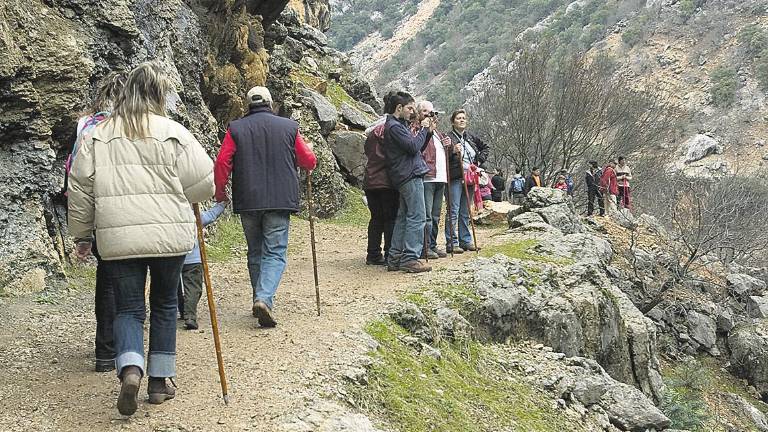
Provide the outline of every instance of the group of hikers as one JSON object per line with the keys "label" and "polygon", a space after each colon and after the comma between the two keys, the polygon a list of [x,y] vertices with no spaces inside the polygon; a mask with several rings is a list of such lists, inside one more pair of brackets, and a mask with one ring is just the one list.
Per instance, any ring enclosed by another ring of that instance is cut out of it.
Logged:
{"label": "group of hikers", "polygon": [[[489,148],[482,140],[468,131],[468,116],[465,110],[456,110],[450,115],[451,131],[445,134],[438,130],[438,114],[430,101],[421,101],[417,104],[410,94],[394,90],[384,97],[384,110],[386,115],[366,130],[365,152],[367,161],[363,185],[370,214],[366,262],[370,265],[386,265],[388,270],[414,273],[430,271],[432,267],[424,261],[475,250],[477,246],[470,228],[475,197],[480,195],[481,165],[488,159]],[[447,201],[447,214],[445,226],[445,250],[438,248],[437,240],[444,196]]]}
{"label": "group of hikers", "polygon": [[[197,329],[197,304],[202,294],[203,274],[193,205],[214,198],[218,203],[200,216],[202,224],[212,223],[225,209],[230,200],[226,192],[231,176],[233,212],[240,215],[248,248],[248,267],[253,296],[251,311],[262,327],[274,327],[274,297],[285,269],[290,215],[299,211],[299,189],[297,167],[310,172],[318,162],[310,146],[303,140],[297,122],[272,113],[272,96],[266,87],[254,87],[247,92],[248,114],[230,123],[215,163],[188,129],[167,117],[166,102],[172,88],[168,78],[156,63],[143,63],[126,74],[114,73],[107,77],[92,105],[78,122],[74,146],[66,164],[69,232],[76,242],[75,255],[83,261],[93,254],[97,261],[95,312],[97,324],[95,347],[97,372],[116,370],[122,386],[116,404],[121,415],[135,414],[142,377],[148,376],[147,390],[149,402],[157,405],[175,396],[176,356],[176,319],[182,318],[186,329]],[[149,348],[145,366],[143,325],[146,317],[145,288],[148,270],[150,275],[149,306],[150,311]]]}
{"label": "group of hikers", "polygon": [[[601,169],[597,161],[589,161],[589,166],[585,174],[585,182],[587,193],[587,216],[593,216],[596,202],[597,202],[600,217],[608,213],[615,212],[618,208],[631,209],[630,188],[630,180],[632,180],[632,172],[624,157],[620,156],[617,160],[611,160]],[[518,168],[509,185],[509,198],[513,204],[522,205],[530,190],[534,187],[543,187],[545,183],[538,167],[533,167],[528,177],[524,177]],[[551,187],[561,190],[571,197],[574,195],[575,182],[567,170],[563,169],[558,172]]]}
{"label": "group of hikers", "polygon": [[[247,263],[252,291],[251,312],[261,327],[275,327],[274,299],[286,266],[290,216],[301,208],[297,168],[310,174],[318,162],[310,144],[304,141],[296,121],[275,115],[269,89],[255,86],[246,93],[249,111],[243,118],[230,122],[215,162],[188,129],[167,117],[166,102],[173,88],[158,64],[147,62],[126,73],[113,73],[106,77],[94,101],[78,121],[76,138],[66,165],[65,193],[68,199],[68,226],[75,243],[75,256],[84,261],[92,254],[97,260],[95,311],[97,325],[95,342],[96,372],[116,371],[121,384],[116,406],[122,415],[135,414],[142,377],[148,376],[147,391],[150,403],[159,404],[175,396],[177,318],[183,320],[185,329],[197,329],[197,306],[202,294],[204,269],[197,237],[198,223],[203,226],[214,222],[231,202],[233,212],[240,216],[247,247]],[[500,170],[482,168],[489,155],[489,146],[468,130],[468,113],[460,109],[450,115],[451,130],[447,134],[438,130],[438,113],[429,101],[416,102],[410,94],[397,91],[384,96],[385,116],[368,128],[365,151],[368,161],[363,185],[370,214],[366,265],[385,265],[389,271],[423,272],[432,270],[425,260],[478,250],[472,227],[472,209],[481,207],[483,200],[502,201],[505,181]],[[600,170],[594,161],[586,174],[590,215],[597,198],[601,214],[616,204],[615,197],[628,208],[631,173],[622,158]],[[534,187],[545,184],[536,167],[525,180],[518,170],[509,186],[511,201],[518,202]],[[149,304],[150,313],[149,348],[145,363],[143,326],[146,318],[146,279],[150,275]],[[438,248],[438,234],[444,197],[446,202],[445,249]],[[573,194],[573,181],[562,171],[553,186]],[[196,204],[213,198],[216,204],[196,218]],[[226,191],[231,181],[231,200]]]}

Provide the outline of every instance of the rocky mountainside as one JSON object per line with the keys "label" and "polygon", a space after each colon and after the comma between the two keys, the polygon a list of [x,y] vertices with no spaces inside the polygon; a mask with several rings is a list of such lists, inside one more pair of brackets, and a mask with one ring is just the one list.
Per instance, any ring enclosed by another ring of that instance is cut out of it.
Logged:
{"label": "rocky mountainside", "polygon": [[[345,56],[330,48],[322,31],[329,27],[329,4],[321,0],[290,1],[194,0],[190,1],[118,0],[7,0],[0,4],[0,181],[3,203],[0,209],[0,291],[29,291],[55,286],[62,278],[70,243],[66,232],[65,202],[61,192],[63,181],[63,161],[71,144],[76,119],[97,87],[101,77],[114,70],[126,70],[143,61],[158,61],[172,79],[176,90],[167,102],[171,116],[189,128],[213,156],[228,122],[244,114],[244,93],[253,85],[266,85],[271,89],[281,114],[298,120],[306,137],[315,145],[320,165],[313,175],[318,215],[331,215],[345,203],[346,180],[355,181],[355,168],[359,171],[361,142],[349,129],[362,129],[375,114],[378,103],[375,91],[353,71]],[[340,172],[336,153],[344,160],[351,159]],[[344,151],[343,146],[359,146],[354,152]],[[343,150],[335,153],[330,145]]]}
{"label": "rocky mountainside", "polygon": [[[738,170],[752,170],[761,166],[768,151],[765,146],[766,89],[768,85],[768,14],[768,2],[763,0],[736,1],[732,0],[557,0],[512,2],[497,0],[485,2],[465,0],[456,2],[422,2],[419,8],[408,8],[408,2],[389,3],[385,10],[371,12],[369,2],[340,2],[345,15],[332,23],[330,35],[338,47],[348,50],[353,62],[362,68],[381,90],[397,88],[437,101],[441,109],[450,110],[465,103],[489,84],[492,75],[505,67],[514,57],[516,43],[535,43],[545,37],[557,41],[557,57],[567,52],[584,51],[589,55],[608,54],[618,63],[620,72],[638,88],[652,88],[665,94],[685,113],[679,142],[669,144],[670,159],[679,167],[693,174],[710,176]],[[685,156],[697,134],[708,136],[721,151],[703,160],[691,160]],[[364,35],[348,32],[347,16],[371,20]],[[400,26],[389,21],[400,17]]]}

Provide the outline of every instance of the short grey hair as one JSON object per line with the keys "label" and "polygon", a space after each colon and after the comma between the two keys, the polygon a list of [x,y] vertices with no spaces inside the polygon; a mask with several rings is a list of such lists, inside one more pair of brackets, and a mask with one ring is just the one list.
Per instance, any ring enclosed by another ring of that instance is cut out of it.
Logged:
{"label": "short grey hair", "polygon": [[418,102],[417,107],[416,107],[418,112],[422,112],[421,111],[424,107],[428,105],[434,110],[434,106],[431,101],[425,100],[423,100]]}

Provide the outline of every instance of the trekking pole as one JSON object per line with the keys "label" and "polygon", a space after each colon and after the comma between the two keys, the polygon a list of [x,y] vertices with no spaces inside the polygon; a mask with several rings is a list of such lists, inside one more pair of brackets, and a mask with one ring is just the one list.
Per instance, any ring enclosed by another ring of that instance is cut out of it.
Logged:
{"label": "trekking pole", "polygon": [[313,208],[311,172],[307,171],[307,187],[308,207],[308,211],[310,227],[310,234],[311,246],[313,265],[317,312],[317,316],[320,316],[320,298],[319,283],[317,262],[314,223]]}
{"label": "trekking pole", "polygon": [[206,287],[207,298],[214,340],[218,369],[224,402],[227,406],[229,402],[227,383],[224,367],[216,311],[216,306],[213,297],[213,291],[208,264],[203,232],[203,226],[200,214],[199,206],[196,202],[193,206],[197,228],[197,233],[201,259],[203,267],[204,278]]}
{"label": "trekking pole", "polygon": [[465,176],[465,172],[463,166],[463,159],[461,164],[462,172],[462,180],[467,201],[467,203],[469,218],[471,224],[473,240],[475,248],[476,253],[479,254],[479,250],[477,241],[475,225],[473,212],[470,203],[470,197],[468,192],[468,188]]}
{"label": "trekking pole", "polygon": [[446,163],[447,181],[445,190],[446,200],[446,217],[445,221],[446,225],[450,230],[449,238],[450,244],[450,250],[449,252],[452,258],[454,257],[453,251],[454,243],[453,245],[454,235],[454,226],[452,218],[450,184],[451,186],[450,171],[449,150],[452,150],[453,146],[444,146]]}

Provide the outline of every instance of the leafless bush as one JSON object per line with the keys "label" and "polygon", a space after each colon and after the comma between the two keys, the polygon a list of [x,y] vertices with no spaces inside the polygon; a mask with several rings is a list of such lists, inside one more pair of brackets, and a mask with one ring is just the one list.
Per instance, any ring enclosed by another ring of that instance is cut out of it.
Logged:
{"label": "leafless bush", "polygon": [[675,128],[675,111],[665,98],[650,91],[639,91],[632,89],[624,75],[615,73],[615,66],[607,57],[587,58],[584,54],[576,53],[561,59],[553,57],[554,49],[549,43],[542,43],[537,46],[520,49],[514,62],[504,71],[497,74],[478,100],[470,109],[473,114],[473,128],[483,133],[492,145],[492,159],[496,165],[508,168],[512,166],[525,170],[538,166],[546,178],[550,178],[557,170],[564,168],[572,172],[580,171],[591,158],[603,162],[608,158],[623,154],[629,155],[657,145]]}

